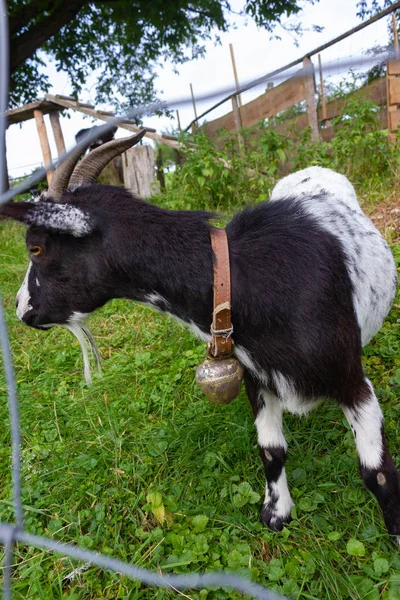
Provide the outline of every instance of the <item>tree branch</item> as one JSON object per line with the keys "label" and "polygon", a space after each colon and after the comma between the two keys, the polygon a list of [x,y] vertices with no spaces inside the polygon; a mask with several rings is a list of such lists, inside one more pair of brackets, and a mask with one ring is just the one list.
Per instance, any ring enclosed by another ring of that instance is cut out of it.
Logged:
{"label": "tree branch", "polygon": [[14,36],[19,31],[23,28],[29,27],[30,22],[41,13],[51,13],[55,8],[57,0],[47,0],[47,6],[44,0],[39,1],[37,0],[32,0],[27,4],[23,4],[18,10],[14,10],[12,14],[9,15],[9,32],[10,36]]}
{"label": "tree branch", "polygon": [[[10,68],[12,72],[35,53],[42,45],[54,35],[64,26],[71,21],[90,0],[69,0],[56,8],[42,20],[34,25],[20,36],[11,38],[10,59]],[[54,0],[50,3],[54,5]]]}

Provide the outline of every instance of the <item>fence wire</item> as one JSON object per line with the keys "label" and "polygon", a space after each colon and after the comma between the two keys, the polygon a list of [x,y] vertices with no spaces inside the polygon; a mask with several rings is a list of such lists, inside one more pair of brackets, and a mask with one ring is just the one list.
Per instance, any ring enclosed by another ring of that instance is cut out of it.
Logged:
{"label": "fence wire", "polygon": [[[12,478],[14,523],[0,522],[0,541],[5,547],[3,587],[3,600],[12,600],[13,546],[18,542],[64,555],[137,580],[149,586],[176,589],[174,590],[208,588],[213,586],[230,588],[259,600],[277,600],[283,598],[258,584],[234,575],[222,572],[164,576],[99,553],[90,552],[77,546],[61,543],[48,538],[30,534],[24,530],[21,488],[21,447],[19,415],[15,379],[2,299],[0,294],[0,336],[8,396],[12,445]],[[8,83],[9,79],[8,66],[8,26],[5,0],[0,0],[0,205],[12,199],[20,191],[17,187],[7,193],[5,189],[5,147],[6,113],[8,102]],[[165,107],[166,103],[159,103],[130,111],[130,117],[139,116]],[[117,117],[109,124],[97,129],[95,137],[99,136],[99,130],[106,131],[123,119]],[[32,177],[25,185],[32,185]],[[64,155],[63,160],[71,153]],[[44,174],[41,170],[39,177]]]}
{"label": "fence wire", "polygon": [[[161,575],[125,562],[69,544],[62,543],[46,537],[33,535],[24,530],[21,488],[21,440],[15,379],[2,299],[0,294],[0,341],[2,350],[8,397],[12,446],[12,479],[14,523],[0,522],[0,541],[5,547],[3,589],[3,599],[12,600],[13,547],[17,542],[56,553],[103,568],[139,581],[148,586],[168,588],[178,590],[217,587],[227,587],[260,600],[282,600],[283,597],[258,584],[234,575],[222,572],[196,573],[181,575]],[[46,172],[56,167],[74,152],[86,145],[87,141],[93,139],[125,120],[143,116],[168,108],[178,108],[192,102],[191,97],[171,99],[167,102],[158,102],[130,110],[125,115],[116,117],[100,127],[87,138],[62,157],[45,168],[38,171],[17,187],[6,191],[5,186],[5,149],[6,113],[8,102],[9,62],[8,57],[9,44],[7,26],[7,17],[5,0],[0,0],[0,205],[9,201],[42,179]],[[288,77],[288,65],[284,68],[278,69],[259,78],[246,83],[238,90],[232,87],[213,91],[197,98],[197,101],[215,99],[225,96],[220,102],[221,105],[234,95],[266,83],[273,78],[275,82]],[[362,57],[364,67],[393,57],[386,53],[379,56],[369,57]],[[336,69],[344,70],[354,65],[354,56],[349,64],[349,59],[335,61]]]}

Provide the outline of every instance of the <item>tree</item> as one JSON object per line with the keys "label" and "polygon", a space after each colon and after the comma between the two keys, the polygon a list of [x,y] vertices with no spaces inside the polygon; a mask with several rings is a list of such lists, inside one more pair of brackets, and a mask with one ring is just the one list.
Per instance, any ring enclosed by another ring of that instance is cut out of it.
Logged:
{"label": "tree", "polygon": [[232,18],[238,15],[250,17],[261,27],[272,33],[283,17],[297,14],[305,3],[312,3],[319,0],[243,0],[240,12],[235,12],[227,0],[8,0],[10,40],[10,68],[11,74],[10,105],[16,106],[33,100],[50,89],[50,81],[43,68],[49,58],[55,61],[57,70],[67,71],[75,94],[80,92],[89,75],[95,72],[97,77],[95,102],[108,102],[116,106],[133,105],[154,99],[155,68],[161,59],[171,59],[176,65],[204,54],[204,41],[211,38],[213,29],[224,33],[232,24]]}
{"label": "tree", "polygon": [[358,8],[357,16],[363,19],[368,18],[385,9],[394,3],[390,0],[359,0],[357,3],[357,10]]}

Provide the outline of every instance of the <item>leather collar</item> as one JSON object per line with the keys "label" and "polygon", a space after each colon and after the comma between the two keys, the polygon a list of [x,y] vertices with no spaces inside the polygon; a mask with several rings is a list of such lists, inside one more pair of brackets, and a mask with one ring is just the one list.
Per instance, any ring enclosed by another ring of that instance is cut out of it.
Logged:
{"label": "leather collar", "polygon": [[214,295],[213,318],[211,329],[212,339],[209,348],[210,355],[215,358],[221,358],[231,356],[233,352],[233,343],[232,338],[233,328],[231,320],[231,284],[228,241],[225,228],[211,228],[211,242],[215,258],[214,263]]}

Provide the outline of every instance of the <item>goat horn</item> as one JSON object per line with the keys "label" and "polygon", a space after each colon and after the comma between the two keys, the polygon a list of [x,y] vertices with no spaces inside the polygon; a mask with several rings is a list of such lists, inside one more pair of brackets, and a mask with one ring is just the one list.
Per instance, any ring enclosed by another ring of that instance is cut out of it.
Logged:
{"label": "goat horn", "polygon": [[81,161],[74,171],[70,181],[70,186],[75,185],[90,184],[95,183],[99,175],[104,168],[111,160],[124,152],[139,142],[148,130],[145,128],[135,135],[125,138],[110,141],[102,145],[91,152]]}
{"label": "goat horn", "polygon": [[71,176],[79,159],[94,140],[91,140],[86,143],[77,150],[76,150],[56,168],[48,190],[48,199],[57,202],[68,187]]}

